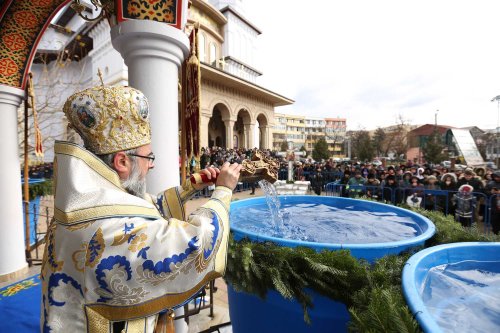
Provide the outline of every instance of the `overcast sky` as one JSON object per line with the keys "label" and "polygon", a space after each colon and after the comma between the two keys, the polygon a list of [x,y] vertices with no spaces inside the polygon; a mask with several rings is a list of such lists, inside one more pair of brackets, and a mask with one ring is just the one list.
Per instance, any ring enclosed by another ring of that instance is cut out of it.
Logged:
{"label": "overcast sky", "polygon": [[258,68],[265,74],[258,80],[259,84],[296,101],[292,106],[275,108],[275,112],[323,117],[346,117],[348,130],[369,129],[395,124],[399,115],[412,124],[434,123],[435,114],[438,109],[438,124],[460,127],[474,125],[484,129],[497,127],[498,104],[490,100],[500,94],[500,1],[496,0],[411,0],[332,0],[310,1],[286,0],[244,0],[246,11],[244,15],[263,31],[259,37]]}

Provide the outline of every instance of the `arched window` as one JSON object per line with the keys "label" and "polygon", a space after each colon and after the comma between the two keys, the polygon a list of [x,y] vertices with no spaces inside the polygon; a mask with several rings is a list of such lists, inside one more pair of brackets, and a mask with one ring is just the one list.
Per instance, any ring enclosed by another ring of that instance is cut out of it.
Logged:
{"label": "arched window", "polygon": [[210,47],[209,52],[210,59],[209,60],[211,65],[215,65],[216,57],[216,45],[214,43],[210,43]]}
{"label": "arched window", "polygon": [[203,33],[199,32],[198,33],[198,38],[199,54],[198,54],[200,62],[205,62],[205,37]]}

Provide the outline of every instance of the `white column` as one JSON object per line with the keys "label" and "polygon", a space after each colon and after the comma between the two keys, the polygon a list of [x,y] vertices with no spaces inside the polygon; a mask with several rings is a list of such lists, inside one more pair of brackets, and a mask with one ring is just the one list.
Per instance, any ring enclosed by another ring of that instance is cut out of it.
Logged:
{"label": "white column", "polygon": [[233,138],[233,129],[235,122],[234,120],[223,120],[225,125],[226,144],[226,148],[233,148],[233,143],[234,145]]}
{"label": "white column", "polygon": [[271,128],[271,126],[267,125],[265,126],[264,127],[265,134],[264,136],[265,138],[264,149],[272,149],[273,136]]}
{"label": "white column", "polygon": [[21,174],[18,148],[17,117],[17,111],[25,94],[23,90],[16,88],[0,85],[0,116],[2,120],[0,123],[0,155],[2,159],[0,173],[0,180],[2,196],[0,202],[0,280],[15,276],[16,272],[24,270],[27,266],[25,254],[22,201]]}
{"label": "white column", "polygon": [[208,126],[210,119],[210,115],[205,114],[201,112],[200,125],[200,143],[201,147],[208,147],[208,133],[209,131]]}
{"label": "white column", "polygon": [[152,134],[152,147],[156,156],[155,167],[149,174],[147,179],[148,193],[158,193],[170,187],[179,185],[180,179],[179,175],[178,102],[178,87],[179,69],[182,62],[189,52],[189,41],[187,36],[181,31],[165,24],[159,22],[146,20],[130,20],[121,23],[111,29],[111,36],[113,45],[122,55],[128,68],[130,86],[141,90],[148,99],[150,108],[150,118]]}
{"label": "white column", "polygon": [[244,125],[245,127],[245,136],[247,141],[245,145],[245,148],[249,149],[253,149],[255,147],[254,140],[254,135],[255,123],[249,123]]}

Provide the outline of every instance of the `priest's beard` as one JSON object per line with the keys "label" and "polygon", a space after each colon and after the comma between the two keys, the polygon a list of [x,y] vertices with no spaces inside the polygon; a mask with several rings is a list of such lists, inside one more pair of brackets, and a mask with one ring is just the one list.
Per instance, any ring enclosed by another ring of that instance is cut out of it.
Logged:
{"label": "priest's beard", "polygon": [[122,181],[122,186],[126,189],[128,193],[141,198],[145,198],[146,188],[146,181],[145,176],[141,178],[141,173],[137,160],[132,160],[132,167],[131,172],[129,176],[126,180]]}

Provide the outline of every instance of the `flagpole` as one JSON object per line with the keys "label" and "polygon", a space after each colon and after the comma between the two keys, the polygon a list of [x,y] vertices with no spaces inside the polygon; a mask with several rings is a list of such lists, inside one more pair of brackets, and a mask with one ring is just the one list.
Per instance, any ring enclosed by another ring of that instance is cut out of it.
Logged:
{"label": "flagpole", "polygon": [[30,245],[30,234],[29,197],[29,167],[28,144],[28,121],[29,94],[31,81],[32,80],[28,79],[28,83],[26,89],[26,98],[24,104],[24,173],[23,196],[23,201],[25,217],[25,245],[26,257],[29,264],[31,267],[31,260],[28,260],[31,258]]}

